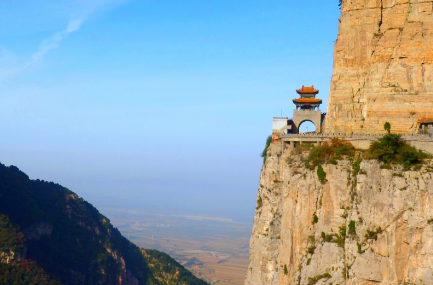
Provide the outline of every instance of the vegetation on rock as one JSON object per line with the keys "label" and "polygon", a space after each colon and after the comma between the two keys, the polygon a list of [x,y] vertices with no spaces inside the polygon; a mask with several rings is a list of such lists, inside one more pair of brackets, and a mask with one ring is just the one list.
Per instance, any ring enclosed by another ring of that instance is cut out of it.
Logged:
{"label": "vegetation on rock", "polygon": [[53,279],[45,273],[43,269],[38,266],[36,262],[29,260],[25,260],[19,263],[9,264],[0,263],[0,284],[21,285],[62,285],[59,281]]}
{"label": "vegetation on rock", "polygon": [[346,157],[354,157],[355,153],[355,149],[353,145],[349,142],[348,142],[343,139],[333,138],[329,143],[325,142],[320,146],[313,147],[305,161],[305,164],[308,169],[313,169],[320,164],[331,162],[344,159]]}
{"label": "vegetation on rock", "polygon": [[[31,260],[35,263],[29,263],[29,276],[20,275],[22,270],[15,266],[20,266],[16,261],[11,264],[2,264],[1,270],[9,275],[8,281],[0,284],[52,284],[43,282],[29,283],[22,283],[38,275],[42,281],[45,273],[53,280],[57,280],[63,284],[117,284],[119,278],[132,280],[138,284],[168,284],[156,277],[154,272],[150,269],[140,249],[123,237],[117,229],[112,226],[108,218],[99,213],[91,204],[78,197],[75,193],[55,183],[38,180],[31,180],[15,166],[6,167],[0,163],[0,197],[1,251],[5,252],[23,247],[27,248],[25,259]],[[190,281],[184,284],[208,284],[192,276]],[[170,263],[174,266],[178,266],[178,272],[183,272],[184,268],[177,264]],[[51,230],[47,231],[43,225],[48,225]],[[159,264],[164,264],[166,259],[162,259]]]}
{"label": "vegetation on rock", "polygon": [[164,284],[181,284],[200,285],[207,284],[201,280],[196,278],[193,274],[181,266],[181,265],[168,255],[162,252],[155,250],[142,250],[145,258],[154,277],[160,282]]}
{"label": "vegetation on rock", "polygon": [[322,279],[328,279],[332,277],[329,273],[323,273],[325,274],[321,274],[314,277],[313,278],[309,278],[308,284],[306,285],[313,285],[315,284]]}
{"label": "vegetation on rock", "polygon": [[317,173],[318,179],[319,179],[321,183],[325,183],[326,181],[326,172],[324,171],[322,166],[320,165],[318,165],[317,169]]}
{"label": "vegetation on rock", "polygon": [[269,147],[272,142],[272,136],[268,136],[267,138],[265,147],[263,151],[262,152],[261,157],[263,157],[263,163],[265,163],[267,154],[267,151]]}
{"label": "vegetation on rock", "polygon": [[259,196],[257,200],[257,204],[256,209],[257,211],[260,207],[261,209],[262,203],[262,199],[260,195]]}
{"label": "vegetation on rock", "polygon": [[377,235],[383,232],[383,231],[380,226],[375,230],[377,231],[371,231],[368,229],[367,228],[367,233],[364,235],[366,239],[372,239],[377,240]]}
{"label": "vegetation on rock", "polygon": [[348,228],[349,230],[348,231],[349,235],[356,235],[356,227],[354,219],[353,221],[352,219],[349,223]]}
{"label": "vegetation on rock", "polygon": [[18,227],[14,227],[10,222],[7,216],[0,214],[0,252],[14,252],[21,251],[23,248],[25,240],[25,236]]}
{"label": "vegetation on rock", "polygon": [[412,165],[420,163],[422,159],[429,157],[424,153],[416,149],[408,144],[400,135],[394,134],[387,134],[376,141],[371,143],[366,155],[366,158],[373,159],[377,159],[382,162],[386,164],[395,163],[400,164],[407,168]]}
{"label": "vegetation on rock", "polygon": [[391,128],[391,126],[389,122],[386,122],[384,125],[384,130],[387,131],[388,134],[390,134]]}

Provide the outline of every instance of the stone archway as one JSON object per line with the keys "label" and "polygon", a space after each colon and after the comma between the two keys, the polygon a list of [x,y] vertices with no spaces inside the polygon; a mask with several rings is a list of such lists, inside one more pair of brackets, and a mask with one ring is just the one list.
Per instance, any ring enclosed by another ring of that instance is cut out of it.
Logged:
{"label": "stone archway", "polygon": [[317,132],[318,130],[318,126],[313,122],[309,120],[305,120],[299,123],[298,130],[300,134],[302,128],[302,132],[305,133]]}
{"label": "stone archway", "polygon": [[299,133],[299,128],[302,123],[306,121],[310,121],[314,124],[316,128],[316,132],[318,132],[321,124],[322,114],[320,110],[304,110],[300,109],[302,110],[294,110],[293,116],[293,120],[292,118],[294,128],[293,133]]}

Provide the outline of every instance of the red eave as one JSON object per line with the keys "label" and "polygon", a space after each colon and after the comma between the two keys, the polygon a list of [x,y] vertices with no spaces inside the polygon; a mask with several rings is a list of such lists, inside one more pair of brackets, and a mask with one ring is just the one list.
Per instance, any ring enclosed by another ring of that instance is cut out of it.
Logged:
{"label": "red eave", "polygon": [[297,99],[294,99],[293,102],[296,103],[322,103],[322,100],[321,99],[309,98],[301,98]]}
{"label": "red eave", "polygon": [[420,123],[433,123],[433,117],[422,117],[420,120],[419,118],[417,122]]}

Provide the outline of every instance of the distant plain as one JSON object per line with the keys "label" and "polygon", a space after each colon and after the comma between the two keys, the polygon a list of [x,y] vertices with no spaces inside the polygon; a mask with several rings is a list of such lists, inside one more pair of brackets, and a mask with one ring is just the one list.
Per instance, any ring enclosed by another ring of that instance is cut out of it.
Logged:
{"label": "distant plain", "polygon": [[114,226],[118,228],[125,237],[140,247],[148,249],[156,249],[167,253],[198,277],[210,282],[216,280],[222,285],[239,285],[244,283],[248,265],[249,251],[249,240],[253,224],[237,222],[227,218],[171,213],[154,213],[137,210],[131,210],[108,208],[101,208],[101,212],[109,218]]}

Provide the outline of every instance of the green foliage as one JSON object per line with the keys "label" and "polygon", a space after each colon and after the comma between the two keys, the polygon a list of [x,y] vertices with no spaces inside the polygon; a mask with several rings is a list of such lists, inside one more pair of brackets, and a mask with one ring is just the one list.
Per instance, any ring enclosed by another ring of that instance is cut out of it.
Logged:
{"label": "green foliage", "polygon": [[316,225],[318,222],[318,218],[316,214],[313,216],[313,221]]}
{"label": "green foliage", "polygon": [[345,241],[346,235],[346,229],[345,225],[343,225],[339,227],[339,235],[335,234],[328,236],[328,235],[326,236],[327,240],[327,241],[331,242],[336,243],[339,247],[344,248]]}
{"label": "green foliage", "polygon": [[384,231],[380,228],[382,227],[379,227],[375,230],[377,231],[371,231],[367,229],[367,231],[365,235],[363,236],[367,239],[372,239],[377,240],[377,235],[383,232]]}
{"label": "green foliage", "polygon": [[36,262],[29,260],[25,260],[19,263],[9,264],[0,263],[0,284],[23,285],[61,285],[61,283],[51,278],[45,273],[43,269],[38,266]]}
{"label": "green foliage", "polygon": [[25,239],[24,235],[18,227],[14,227],[10,222],[8,217],[0,214],[0,252],[7,252],[11,251],[14,252],[21,251],[24,245]]}
{"label": "green foliage", "polygon": [[308,265],[306,266],[310,265],[311,261],[311,258],[307,259],[306,265]]}
{"label": "green foliage", "polygon": [[344,239],[346,238],[346,227],[347,226],[343,225],[339,227],[339,232],[340,236]]}
{"label": "green foliage", "polygon": [[326,237],[326,235],[322,230],[321,235],[322,239],[324,239],[325,241]]}
{"label": "green foliage", "polygon": [[260,195],[259,196],[257,200],[257,204],[256,209],[257,211],[260,207],[261,209],[262,203],[262,199]]}
{"label": "green foliage", "polygon": [[415,148],[409,145],[406,141],[402,139],[400,135],[394,134],[387,134],[376,141],[371,143],[367,153],[367,158],[373,159],[377,159],[385,164],[396,163],[409,167],[414,164],[420,163],[422,159],[429,157],[424,153],[415,149]]}
{"label": "green foliage", "polygon": [[263,163],[265,163],[267,154],[267,151],[269,147],[272,142],[272,136],[268,136],[267,138],[265,147],[263,151],[262,152],[261,157],[263,157]]}
{"label": "green foliage", "polygon": [[389,122],[386,122],[384,125],[384,130],[387,131],[388,134],[390,134],[391,128],[391,126]]}
{"label": "green foliage", "polygon": [[326,178],[326,173],[323,169],[321,165],[318,165],[317,170],[317,174],[318,178],[321,183],[325,183],[327,181]]}
{"label": "green foliage", "polygon": [[307,285],[312,285],[316,284],[319,280],[324,279],[328,279],[332,277],[329,273],[323,273],[325,274],[321,274],[311,278],[311,277],[308,278],[309,280]]}
{"label": "green foliage", "polygon": [[349,229],[348,231],[349,235],[356,235],[356,230],[355,221],[353,220],[352,219],[349,223],[348,227]]}
{"label": "green foliage", "polygon": [[362,245],[357,242],[358,253],[363,254],[365,251],[366,250],[362,250],[361,246]]}
{"label": "green foliage", "polygon": [[288,270],[286,265],[285,263],[284,268],[283,270],[285,275],[288,275]]}
{"label": "green foliage", "polygon": [[355,176],[358,175],[361,169],[360,166],[360,164],[362,160],[359,158],[353,163],[352,167],[353,171],[353,173]]}
{"label": "green foliage", "polygon": [[[53,280],[57,280],[63,284],[75,284],[78,277],[86,280],[83,284],[116,284],[123,272],[123,260],[126,267],[138,281],[139,284],[156,284],[164,283],[164,279],[159,281],[155,278],[139,248],[123,237],[117,229],[112,226],[108,218],[99,213],[91,204],[78,197],[75,193],[55,183],[38,180],[31,180],[15,166],[7,167],[0,163],[0,191],[2,195],[0,199],[0,247],[5,251],[13,249],[18,250],[25,245],[27,249],[27,258],[35,263],[29,263],[30,272],[25,271],[26,275],[20,275],[23,270],[14,266],[18,264],[2,265],[1,269],[8,281],[0,284],[52,284],[47,278],[43,277],[45,273]],[[20,229],[28,229],[43,223],[53,226],[51,235],[43,235],[38,239],[25,240]],[[37,283],[24,283],[24,279],[29,278],[33,280],[36,276],[40,276]],[[182,283],[186,284],[207,284],[205,283]]]}
{"label": "green foliage", "polygon": [[314,147],[310,152],[305,162],[306,167],[312,170],[313,169],[320,164],[329,163],[336,164],[336,161],[344,158],[345,157],[353,157],[355,153],[355,149],[351,143],[337,138],[333,138],[330,143],[325,142],[320,146]]}
{"label": "green foliage", "polygon": [[314,254],[314,252],[316,248],[317,247],[313,245],[313,246],[308,247],[307,249],[307,253],[310,254]]}
{"label": "green foliage", "polygon": [[331,242],[336,243],[339,247],[344,248],[345,241],[346,235],[346,227],[347,226],[343,225],[339,227],[339,234],[325,234],[323,231],[321,234],[322,237],[325,242]]}
{"label": "green foliage", "polygon": [[165,280],[164,283],[167,284],[179,284],[202,285],[206,285],[207,283],[197,278],[190,272],[168,255],[162,252],[155,250],[143,250],[143,254],[152,272],[154,277],[158,280]]}

